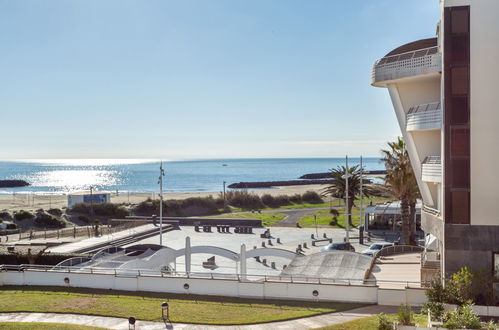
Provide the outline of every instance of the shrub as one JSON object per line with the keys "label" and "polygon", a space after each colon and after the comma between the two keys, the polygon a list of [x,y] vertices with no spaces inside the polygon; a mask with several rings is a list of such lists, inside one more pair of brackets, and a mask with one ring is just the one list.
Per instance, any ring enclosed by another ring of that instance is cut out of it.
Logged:
{"label": "shrub", "polygon": [[54,216],[47,213],[39,212],[36,216],[34,223],[39,226],[41,227],[58,228],[64,228],[67,224],[62,220]]}
{"label": "shrub", "polygon": [[457,311],[450,311],[445,314],[444,319],[444,326],[449,329],[481,329],[482,327],[480,319],[476,313],[472,310],[471,305],[467,304],[459,307]]}
{"label": "shrub", "polygon": [[[197,197],[189,198],[182,200],[169,200],[163,201],[163,215],[168,216],[183,216],[206,215],[219,214],[219,206],[223,207],[223,200],[217,199],[216,200],[210,196],[205,198]],[[134,211],[136,214],[145,215],[159,214],[159,200],[153,200],[149,198],[148,199],[140,203],[135,207]]]}
{"label": "shrub", "polygon": [[57,208],[50,208],[47,212],[52,215],[57,216],[62,216],[62,212],[63,213],[61,209]]}
{"label": "shrub", "polygon": [[119,218],[123,218],[131,214],[128,209],[121,205],[112,203],[96,203],[92,204],[88,203],[76,203],[71,209],[72,212],[80,213],[90,215],[92,208],[94,215],[101,216],[110,216]]}
{"label": "shrub", "polygon": [[441,320],[443,316],[444,312],[444,305],[442,302],[438,302],[428,301],[422,307],[422,313],[426,314],[427,315],[429,311],[433,320]]}
{"label": "shrub", "polygon": [[229,204],[233,206],[242,208],[247,209],[260,209],[264,207],[261,199],[257,194],[251,193],[246,190],[231,190],[226,193],[226,197]]}
{"label": "shrub", "polygon": [[261,201],[267,206],[274,206],[275,204],[275,200],[273,196],[269,194],[265,194],[261,197]]}
{"label": "shrub", "polygon": [[90,220],[87,216],[81,215],[79,215],[78,218],[78,220],[88,223],[90,222]]}
{"label": "shrub", "polygon": [[412,325],[412,311],[410,306],[406,304],[401,304],[399,307],[397,315],[399,324],[404,325]]}
{"label": "shrub", "polygon": [[380,313],[378,316],[378,330],[393,330],[393,327],[391,323],[387,317],[384,313]]}
{"label": "shrub", "polygon": [[429,287],[425,292],[429,302],[438,302],[442,303],[447,301],[447,292],[443,285],[440,274],[437,274],[432,280],[429,285]]}
{"label": "shrub", "polygon": [[305,202],[315,204],[323,203],[323,201],[319,194],[313,191],[306,191],[302,196],[302,200]]}
{"label": "shrub", "polygon": [[269,194],[264,194],[261,198],[262,203],[270,207],[277,207],[281,206],[288,205],[290,204],[290,200],[288,196],[286,195],[281,195],[275,196],[275,197]]}
{"label": "shrub", "polygon": [[0,212],[0,218],[7,219],[5,220],[9,219],[12,219],[12,215],[8,212],[7,211],[4,211]]}
{"label": "shrub", "polygon": [[302,197],[300,194],[294,194],[289,197],[290,202],[295,203],[297,203],[298,204],[303,202]]}
{"label": "shrub", "polygon": [[31,219],[35,216],[31,213],[32,212],[21,210],[17,212],[15,212],[14,217],[15,220],[20,221],[27,219]]}
{"label": "shrub", "polygon": [[471,271],[468,267],[462,267],[458,272],[454,273],[446,283],[447,299],[449,303],[461,305],[465,304],[469,302],[473,302],[474,298],[473,289],[473,275]]}

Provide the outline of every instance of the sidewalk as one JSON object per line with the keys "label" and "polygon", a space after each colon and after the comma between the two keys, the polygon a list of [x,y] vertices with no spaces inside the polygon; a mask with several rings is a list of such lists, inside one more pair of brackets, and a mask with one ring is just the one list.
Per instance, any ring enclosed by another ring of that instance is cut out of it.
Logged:
{"label": "sidewalk", "polygon": [[[224,330],[255,330],[284,329],[301,330],[317,328],[332,324],[344,323],[349,321],[382,313],[395,313],[398,307],[388,306],[373,305],[354,309],[345,312],[333,313],[287,321],[258,324],[234,326],[196,325],[177,323],[167,323],[144,321],[137,320],[135,329],[139,330],[174,329],[198,330],[205,329],[213,330],[217,329]],[[0,313],[0,322],[41,322],[73,324],[100,327],[111,329],[128,329],[128,320],[123,318],[70,314],[46,313]]]}

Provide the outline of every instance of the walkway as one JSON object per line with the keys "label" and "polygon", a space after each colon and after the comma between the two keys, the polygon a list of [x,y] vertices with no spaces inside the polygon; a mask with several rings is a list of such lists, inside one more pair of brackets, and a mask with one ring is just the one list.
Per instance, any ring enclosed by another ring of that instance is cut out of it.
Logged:
{"label": "walkway", "polygon": [[[287,217],[282,220],[278,223],[273,226],[279,227],[296,227],[296,225],[301,218],[308,215],[313,215],[317,211],[330,209],[328,208],[309,208],[307,209],[284,209],[272,210],[272,212],[276,212],[283,213],[287,214]],[[266,212],[265,210],[261,212]]]}
{"label": "walkway", "polygon": [[[373,305],[354,309],[345,312],[333,313],[287,321],[251,325],[233,326],[224,326],[194,325],[177,323],[171,324],[166,324],[159,322],[141,321],[137,321],[136,326],[137,330],[175,329],[198,330],[204,329],[211,330],[256,330],[279,329],[303,330],[321,327],[332,324],[344,323],[349,321],[382,313],[395,313],[398,307]],[[45,313],[0,313],[0,322],[38,322],[61,323],[83,325],[101,327],[111,329],[128,329],[128,320],[123,318],[107,317],[85,315],[69,314]]]}

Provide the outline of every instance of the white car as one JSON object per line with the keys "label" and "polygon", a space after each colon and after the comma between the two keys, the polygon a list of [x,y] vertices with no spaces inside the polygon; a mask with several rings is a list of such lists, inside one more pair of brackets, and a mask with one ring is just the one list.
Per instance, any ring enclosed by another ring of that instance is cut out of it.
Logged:
{"label": "white car", "polygon": [[369,246],[369,248],[363,251],[362,250],[362,254],[373,256],[377,254],[380,250],[386,247],[392,246],[395,244],[386,242],[381,242],[379,243],[375,243]]}

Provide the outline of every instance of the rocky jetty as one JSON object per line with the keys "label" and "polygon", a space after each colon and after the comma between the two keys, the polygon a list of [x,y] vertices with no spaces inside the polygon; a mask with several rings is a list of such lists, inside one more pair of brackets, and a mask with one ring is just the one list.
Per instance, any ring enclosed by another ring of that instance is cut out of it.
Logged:
{"label": "rocky jetty", "polygon": [[0,188],[8,188],[21,187],[28,186],[31,185],[27,182],[23,180],[0,180]]}

